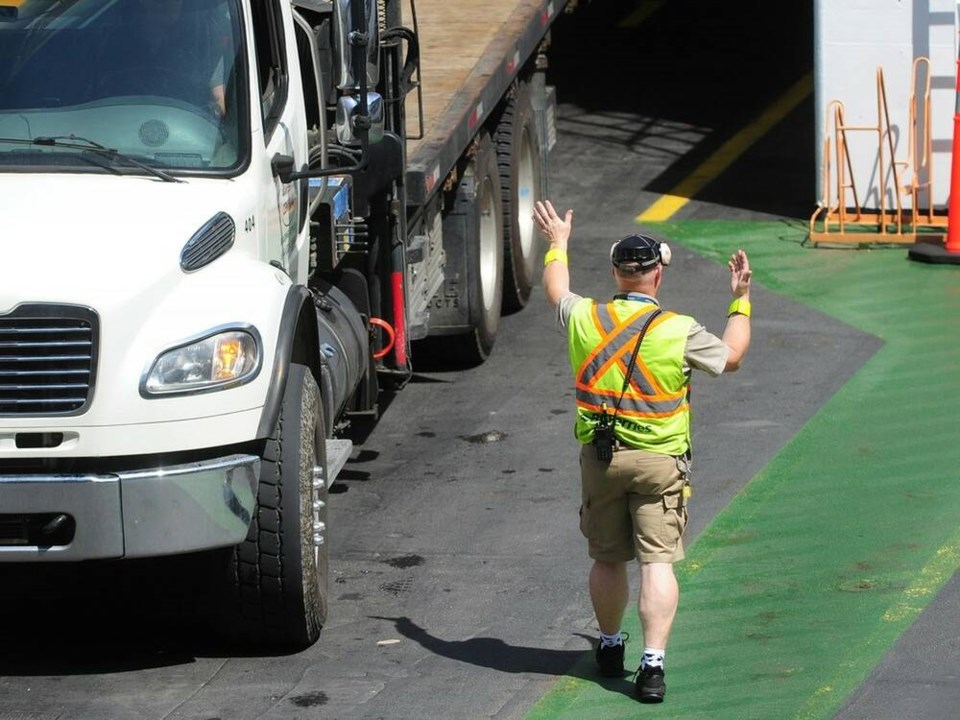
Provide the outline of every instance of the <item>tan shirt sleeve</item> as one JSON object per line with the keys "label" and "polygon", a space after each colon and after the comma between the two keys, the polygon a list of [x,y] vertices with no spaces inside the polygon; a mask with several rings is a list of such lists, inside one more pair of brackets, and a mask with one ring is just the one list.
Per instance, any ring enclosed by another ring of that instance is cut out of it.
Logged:
{"label": "tan shirt sleeve", "polygon": [[557,313],[557,327],[558,331],[565,335],[567,334],[569,320],[573,307],[583,298],[574,292],[569,292],[558,300],[556,309]]}
{"label": "tan shirt sleeve", "polygon": [[690,368],[695,368],[701,370],[714,377],[721,375],[725,368],[729,353],[729,347],[718,337],[709,332],[695,320],[691,326],[688,336],[684,357],[685,364]]}

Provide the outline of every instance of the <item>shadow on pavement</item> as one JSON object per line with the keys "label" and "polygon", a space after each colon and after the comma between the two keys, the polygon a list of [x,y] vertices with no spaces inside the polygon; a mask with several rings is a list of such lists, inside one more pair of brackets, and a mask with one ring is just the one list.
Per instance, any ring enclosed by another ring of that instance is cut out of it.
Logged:
{"label": "shadow on pavement", "polygon": [[149,562],[128,561],[25,565],[0,568],[0,583],[5,591],[0,601],[0,617],[5,618],[0,655],[0,676],[70,676],[125,672],[190,664],[201,658],[242,657],[268,657],[289,653],[256,652],[218,636],[204,620],[210,617],[211,595],[209,580],[198,571],[200,557],[182,556],[171,558],[156,558]]}
{"label": "shadow on pavement", "polygon": [[[369,616],[373,619],[385,620],[393,623],[397,632],[435,654],[450,659],[508,673],[534,673],[547,675],[572,677],[591,682],[613,692],[617,692],[633,697],[634,685],[631,676],[633,671],[621,678],[602,678],[597,674],[591,651],[581,650],[554,650],[543,648],[511,645],[498,638],[480,637],[451,641],[435,636],[406,617]],[[576,633],[591,643],[595,642],[593,637]]]}
{"label": "shadow on pavement", "polygon": [[[642,189],[656,194],[670,193],[728,140],[760,116],[792,86],[813,71],[813,3],[779,3],[775,14],[765,0],[743,0],[732,3],[706,3],[695,0],[676,0],[656,4],[656,11],[639,23],[629,22],[630,9],[616,0],[594,0],[573,13],[561,16],[552,29],[548,80],[557,87],[562,129],[566,138],[581,136],[593,143],[614,143],[636,161],[664,165],[664,169]],[[740,209],[806,219],[816,206],[815,117],[811,96],[724,172],[724,182],[711,182],[697,194],[697,200]]]}

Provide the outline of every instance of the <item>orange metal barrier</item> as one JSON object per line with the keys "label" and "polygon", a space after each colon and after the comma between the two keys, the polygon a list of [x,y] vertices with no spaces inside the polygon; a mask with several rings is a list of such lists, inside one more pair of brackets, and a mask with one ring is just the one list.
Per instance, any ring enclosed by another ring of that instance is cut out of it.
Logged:
{"label": "orange metal barrier", "polygon": [[[828,106],[823,158],[823,197],[809,221],[809,240],[815,243],[842,243],[846,244],[889,243],[913,244],[932,231],[942,233],[947,224],[947,214],[935,214],[933,207],[933,185],[930,88],[931,76],[929,58],[921,57],[914,60],[911,84],[908,129],[908,157],[904,162],[896,160],[882,67],[877,69],[877,125],[848,125],[845,120],[843,103],[834,99]],[[867,132],[876,134],[878,179],[877,188],[879,210],[864,211],[855,183],[852,163],[848,148],[848,133]],[[888,210],[888,186],[893,181],[893,208]],[[922,99],[918,99],[917,86],[920,75],[924,77]],[[904,209],[903,197],[910,197],[910,209]],[[835,173],[835,189],[832,182]]]}

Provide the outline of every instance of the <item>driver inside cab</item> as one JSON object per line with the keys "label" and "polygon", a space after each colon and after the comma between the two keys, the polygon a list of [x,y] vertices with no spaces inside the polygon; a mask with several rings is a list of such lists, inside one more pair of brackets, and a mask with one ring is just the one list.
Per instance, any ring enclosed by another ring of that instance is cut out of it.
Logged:
{"label": "driver inside cab", "polygon": [[100,53],[102,63],[111,65],[107,68],[98,63],[97,95],[152,95],[177,99],[196,105],[222,118],[226,112],[224,31],[220,30],[213,10],[207,9],[210,3],[193,0],[121,0],[121,20],[109,30],[105,43],[107,49]]}

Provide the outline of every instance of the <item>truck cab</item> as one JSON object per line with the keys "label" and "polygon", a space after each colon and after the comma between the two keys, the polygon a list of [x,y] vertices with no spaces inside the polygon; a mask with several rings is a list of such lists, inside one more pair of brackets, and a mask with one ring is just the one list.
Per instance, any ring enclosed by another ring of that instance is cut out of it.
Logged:
{"label": "truck cab", "polygon": [[[0,0],[0,563],[96,562],[183,555],[204,557],[215,626],[235,639],[285,648],[303,648],[316,640],[326,617],[328,575],[327,492],[350,454],[349,418],[376,417],[382,383],[399,388],[411,376],[413,346],[432,339],[479,362],[491,352],[503,301],[518,309],[527,301],[539,256],[528,211],[543,189],[552,124],[550,95],[543,83],[541,44],[563,2],[522,3],[523,13],[504,13],[516,0],[498,0],[496,12],[509,18],[500,41],[480,46],[476,71],[458,80],[431,59],[448,88],[443,112],[425,124],[416,12],[408,29],[397,0]],[[454,35],[457,6],[425,0],[436,32]]]}
{"label": "truck cab", "polygon": [[[0,11],[0,199],[3,241],[0,291],[0,562],[86,561],[222,551],[222,617],[241,636],[297,646],[313,642],[324,619],[326,578],[325,497],[333,463],[343,463],[345,445],[333,438],[334,422],[368,369],[368,333],[364,320],[343,292],[312,278],[307,182],[282,182],[274,164],[278,156],[308,167],[309,129],[291,4],[226,0],[81,0],[65,3],[25,0]],[[252,606],[259,621],[241,617]]]}

